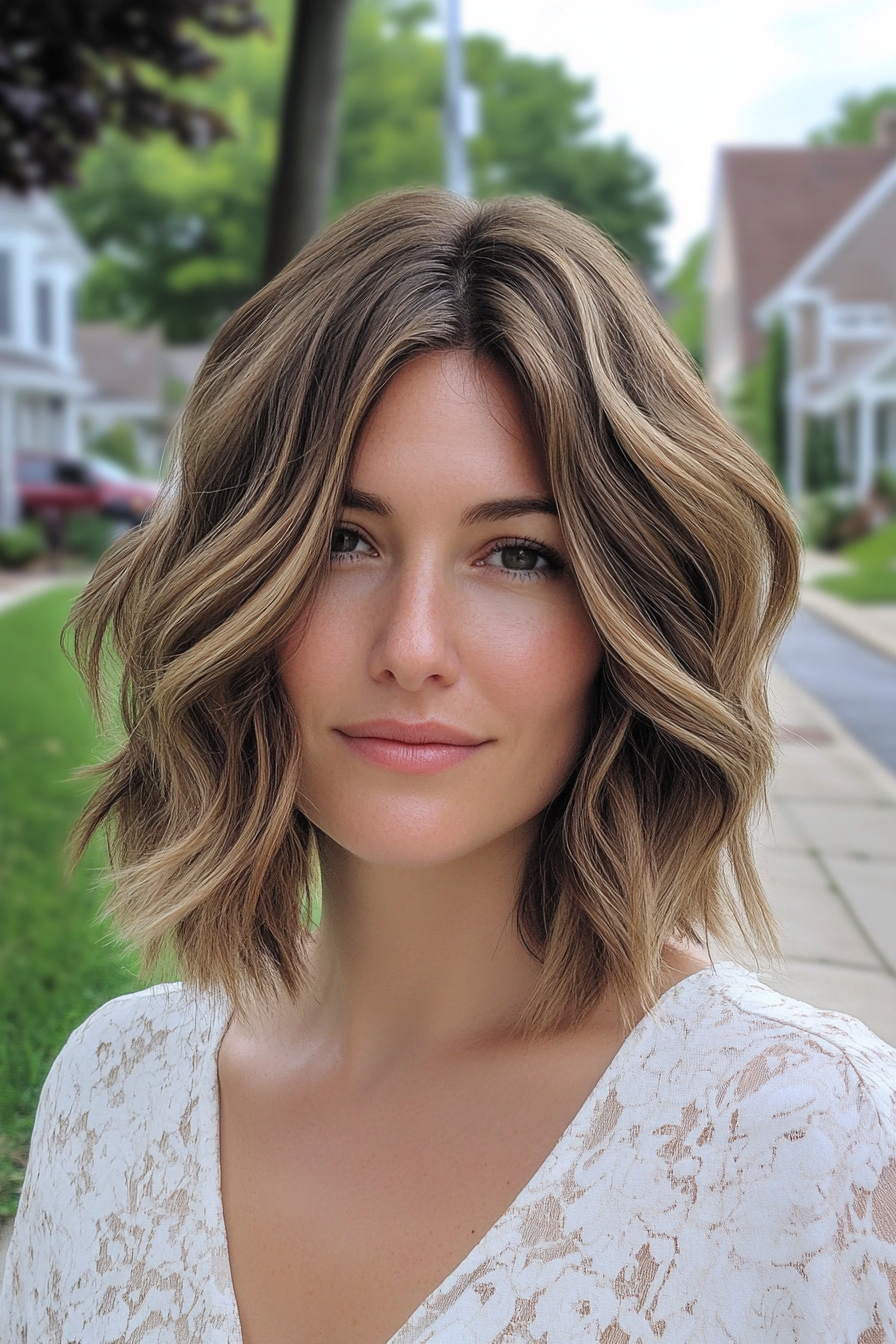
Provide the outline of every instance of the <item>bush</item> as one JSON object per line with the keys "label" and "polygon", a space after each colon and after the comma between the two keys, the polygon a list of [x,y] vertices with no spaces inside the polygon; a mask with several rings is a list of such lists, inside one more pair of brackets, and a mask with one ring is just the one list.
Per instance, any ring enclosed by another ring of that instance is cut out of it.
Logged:
{"label": "bush", "polygon": [[13,528],[0,529],[0,566],[9,568],[21,566],[41,555],[45,549],[44,537],[41,527],[36,522],[27,522]]}
{"label": "bush", "polygon": [[810,497],[803,529],[806,545],[822,550],[834,550],[865,535],[869,528],[870,522],[867,507],[850,502],[844,502],[835,491],[824,491]]}
{"label": "bush", "polygon": [[138,451],[135,432],[131,425],[119,422],[92,438],[87,449],[89,455],[100,457],[118,464],[128,470],[138,475],[143,471]]}
{"label": "bush", "polygon": [[95,563],[112,543],[120,530],[112,520],[93,513],[73,513],[68,516],[65,523],[64,538],[65,549]]}
{"label": "bush", "polygon": [[891,511],[896,511],[896,471],[886,467],[879,467],[875,476],[873,490],[875,497],[879,501]]}

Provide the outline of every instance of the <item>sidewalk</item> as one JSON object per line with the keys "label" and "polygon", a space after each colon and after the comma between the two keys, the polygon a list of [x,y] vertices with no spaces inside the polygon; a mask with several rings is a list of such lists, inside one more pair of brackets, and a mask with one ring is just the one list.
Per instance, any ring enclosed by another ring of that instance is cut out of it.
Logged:
{"label": "sidewalk", "polygon": [[27,572],[23,573],[9,570],[0,570],[0,613],[51,588],[64,584],[85,584],[89,578],[91,571],[85,568],[38,572]]}
{"label": "sidewalk", "polygon": [[771,828],[757,833],[755,853],[766,890],[782,925],[784,967],[761,976],[782,993],[861,1018],[883,1039],[896,1046],[896,779],[844,730],[824,706],[776,669],[772,677],[772,693],[781,746],[779,765],[771,792]]}
{"label": "sidewalk", "polygon": [[803,580],[801,600],[806,609],[874,649],[896,660],[896,602],[876,603],[852,603],[813,586],[815,580],[827,574],[848,572],[852,566],[837,556],[808,550],[804,557]]}

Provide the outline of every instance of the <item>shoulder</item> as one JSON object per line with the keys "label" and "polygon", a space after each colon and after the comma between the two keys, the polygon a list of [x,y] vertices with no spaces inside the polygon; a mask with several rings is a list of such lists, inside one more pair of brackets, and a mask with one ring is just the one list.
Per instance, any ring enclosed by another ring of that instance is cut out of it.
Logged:
{"label": "shoulder", "polygon": [[139,1068],[168,1067],[188,1062],[196,1053],[209,1045],[222,1025],[223,1006],[179,983],[159,985],[106,1002],[72,1033],[56,1060],[50,1075],[74,1075],[82,1082],[100,1079],[113,1085]]}
{"label": "shoulder", "polygon": [[227,1020],[223,1006],[178,984],[162,985],[106,1002],[72,1033],[50,1070],[42,1092],[33,1137],[31,1166],[38,1168],[45,1163],[66,1165],[76,1160],[86,1161],[89,1149],[94,1158],[104,1149],[104,1135],[121,1156],[133,1144],[145,1143],[149,1135],[171,1131],[190,1107],[198,1079],[206,1073]]}
{"label": "shoulder", "polygon": [[673,1095],[683,1104],[690,1098],[714,1137],[711,1147],[719,1163],[757,1178],[762,1174],[799,1192],[815,1189],[819,1197],[847,1200],[851,1188],[884,1189],[892,1180],[896,1196],[896,1051],[852,1017],[819,1009],[777,993],[745,969],[727,963],[695,978],[668,1007],[669,1047],[675,1058],[667,1060]]}
{"label": "shoulder", "polygon": [[744,1097],[778,1081],[783,1085],[824,1086],[831,1101],[864,1097],[888,1124],[896,1124],[896,1050],[878,1038],[859,1020],[838,1012],[824,1010],[776,992],[747,970],[726,962],[701,985],[702,1005],[694,1023],[694,1044],[724,1061],[738,1095]]}

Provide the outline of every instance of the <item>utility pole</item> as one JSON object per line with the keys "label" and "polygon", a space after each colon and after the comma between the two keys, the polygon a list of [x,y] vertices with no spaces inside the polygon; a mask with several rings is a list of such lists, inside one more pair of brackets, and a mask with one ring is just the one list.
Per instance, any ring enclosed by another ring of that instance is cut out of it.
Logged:
{"label": "utility pole", "polygon": [[470,184],[465,150],[463,104],[464,95],[462,37],[460,0],[445,0],[446,14],[446,88],[444,123],[446,170],[446,185],[450,191],[463,195],[470,195]]}

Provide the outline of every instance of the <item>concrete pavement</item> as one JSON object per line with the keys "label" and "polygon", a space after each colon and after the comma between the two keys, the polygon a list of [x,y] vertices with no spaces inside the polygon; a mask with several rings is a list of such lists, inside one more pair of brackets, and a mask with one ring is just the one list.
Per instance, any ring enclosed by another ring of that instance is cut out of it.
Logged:
{"label": "concrete pavement", "polygon": [[0,613],[49,589],[64,584],[76,583],[83,586],[89,580],[91,570],[80,567],[75,569],[64,569],[35,572],[19,572],[0,569]]}
{"label": "concrete pavement", "polygon": [[784,966],[761,970],[762,977],[782,993],[861,1018],[883,1039],[896,1046],[896,778],[859,744],[819,702],[776,668],[772,676],[772,698],[779,730],[780,762],[770,794],[771,824],[756,831],[756,855],[763,881],[782,926]]}

